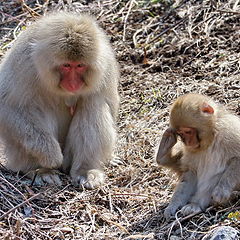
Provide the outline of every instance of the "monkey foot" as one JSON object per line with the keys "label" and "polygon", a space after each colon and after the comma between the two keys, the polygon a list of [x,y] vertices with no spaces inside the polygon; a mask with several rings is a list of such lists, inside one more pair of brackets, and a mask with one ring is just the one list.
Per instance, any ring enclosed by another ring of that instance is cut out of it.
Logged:
{"label": "monkey foot", "polygon": [[231,190],[230,192],[229,187],[228,188],[223,186],[219,184],[219,185],[216,186],[212,194],[212,198],[213,202],[218,203],[223,203],[228,202],[226,201],[230,198],[231,194]]}
{"label": "monkey foot", "polygon": [[104,183],[105,178],[105,174],[100,170],[96,169],[92,169],[87,172],[86,177],[84,176],[79,176],[73,177],[73,183],[75,186],[79,186],[79,185],[85,188],[90,189],[94,189],[98,187]]}
{"label": "monkey foot", "polygon": [[168,206],[164,211],[164,216],[167,221],[168,221],[172,218],[173,218],[177,210],[177,206]]}
{"label": "monkey foot", "polygon": [[61,181],[57,170],[46,169],[42,168],[35,171],[34,177],[32,174],[32,180],[33,178],[32,184],[35,185],[39,186],[48,185],[53,185],[60,186],[62,185],[62,181]]}
{"label": "monkey foot", "polygon": [[194,203],[189,203],[191,204],[188,204],[183,207],[182,206],[181,212],[184,216],[192,214],[196,214],[202,212],[202,210],[200,206],[198,204]]}

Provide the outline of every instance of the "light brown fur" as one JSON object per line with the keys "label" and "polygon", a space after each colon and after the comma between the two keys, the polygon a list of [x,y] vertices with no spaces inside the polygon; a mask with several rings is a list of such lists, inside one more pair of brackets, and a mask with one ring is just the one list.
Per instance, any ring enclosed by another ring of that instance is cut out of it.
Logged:
{"label": "light brown fur", "polygon": [[[26,173],[39,168],[50,169],[39,175],[35,182],[40,184],[47,183],[60,184],[60,180],[53,170],[63,168],[66,172],[70,171],[73,181],[77,185],[83,184],[88,188],[95,188],[104,182],[104,175],[101,169],[101,164],[111,157],[116,138],[115,121],[119,104],[118,86],[119,74],[118,65],[106,35],[102,31],[92,17],[82,14],[59,12],[43,17],[34,23],[26,30],[21,33],[11,50],[7,53],[0,66],[0,133],[5,143],[7,158],[7,164],[10,169]],[[78,91],[74,93],[68,92],[59,87],[60,75],[57,68],[66,61],[79,61],[89,67],[84,74],[85,85]],[[76,106],[75,115],[71,116],[69,109]]]}
{"label": "light brown fur", "polygon": [[[170,128],[166,130],[164,134],[158,150],[157,160],[158,164],[172,169],[179,174],[180,180],[169,205],[165,211],[166,218],[170,218],[180,207],[183,215],[204,211],[209,204],[216,203],[220,204],[226,202],[230,197],[233,191],[240,188],[240,119],[236,116],[229,112],[222,106],[216,104],[209,98],[205,96],[197,94],[187,94],[177,99],[172,107],[170,115]],[[182,127],[187,127],[197,129],[199,142],[199,146],[195,148],[185,145],[177,136],[177,130]],[[204,105],[211,109],[208,111],[214,110],[214,113],[203,112]]]}

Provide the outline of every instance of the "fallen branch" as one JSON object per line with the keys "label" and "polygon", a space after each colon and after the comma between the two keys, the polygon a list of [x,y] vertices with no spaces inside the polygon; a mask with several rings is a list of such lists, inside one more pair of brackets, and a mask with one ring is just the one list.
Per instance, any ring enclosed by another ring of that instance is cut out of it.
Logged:
{"label": "fallen branch", "polygon": [[9,214],[17,209],[22,206],[26,204],[27,203],[28,203],[40,195],[42,193],[37,193],[39,194],[36,194],[28,199],[27,199],[23,202],[14,207],[2,215],[0,216],[0,220],[9,215]]}

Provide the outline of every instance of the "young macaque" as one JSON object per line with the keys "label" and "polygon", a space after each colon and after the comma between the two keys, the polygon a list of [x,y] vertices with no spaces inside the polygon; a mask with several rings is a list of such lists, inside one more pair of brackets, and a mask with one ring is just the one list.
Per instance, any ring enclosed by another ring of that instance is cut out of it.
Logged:
{"label": "young macaque", "polygon": [[169,205],[165,210],[164,214],[167,219],[171,218],[180,207],[183,215],[204,211],[210,204],[215,203],[220,204],[226,202],[230,197],[233,191],[240,189],[240,119],[236,116],[229,112],[222,106],[215,104],[209,97],[197,94],[188,94],[178,98],[174,103],[171,109],[170,116],[170,126],[164,133],[162,137],[157,155],[157,163],[162,166],[172,169],[179,175],[180,179]]}
{"label": "young macaque", "polygon": [[102,163],[111,157],[116,138],[115,121],[119,104],[118,84],[119,78],[119,71],[117,62],[107,37],[97,24],[93,18],[87,15],[76,13],[58,12],[41,18],[20,34],[11,50],[7,53],[0,66],[0,134],[5,143],[7,165],[11,170],[25,173],[32,177],[37,169],[38,176],[35,180],[35,184],[62,184],[56,169],[62,169],[70,174],[76,186],[83,185],[87,188],[94,188],[104,183],[104,174],[101,167]]}

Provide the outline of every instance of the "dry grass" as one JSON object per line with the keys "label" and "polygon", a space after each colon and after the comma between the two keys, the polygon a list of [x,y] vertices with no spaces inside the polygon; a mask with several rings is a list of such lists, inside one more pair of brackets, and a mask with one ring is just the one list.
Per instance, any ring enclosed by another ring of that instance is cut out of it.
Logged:
{"label": "dry grass", "polygon": [[236,113],[240,112],[239,72],[240,64],[240,2],[230,0],[220,1],[173,1],[169,0],[147,1],[133,0],[129,1],[119,0],[82,1],[44,0],[6,1],[0,0],[0,57],[9,48],[19,32],[33,20],[49,11],[63,9],[90,12],[95,15],[101,25],[108,33],[120,63],[122,76],[119,88],[121,96],[121,105],[118,122],[119,137],[115,156],[124,163],[116,167],[112,165],[106,167],[107,181],[103,187],[91,191],[75,189],[67,176],[62,176],[65,186],[40,188],[31,186],[31,182],[27,179],[10,172],[1,165],[0,170],[0,236],[4,239],[194,239],[199,239],[207,232],[218,225],[230,225],[239,229],[239,222],[227,218],[229,213],[239,210],[240,202],[237,197],[227,207],[211,207],[204,213],[183,218],[178,214],[176,221],[169,223],[164,222],[162,213],[172,195],[176,177],[166,170],[158,168],[154,162],[154,150],[162,132],[167,127],[169,105],[177,96],[189,92],[199,92],[212,96],[215,100],[225,104]]}

